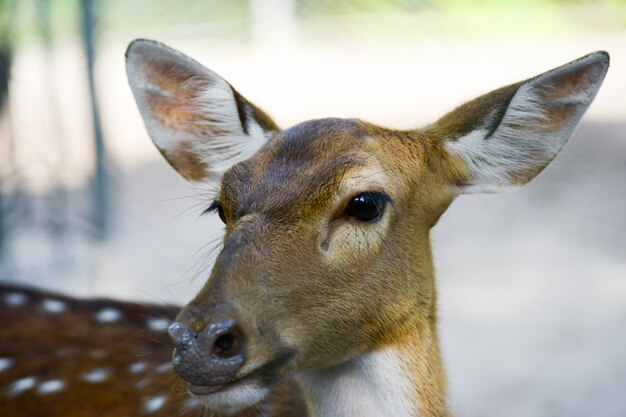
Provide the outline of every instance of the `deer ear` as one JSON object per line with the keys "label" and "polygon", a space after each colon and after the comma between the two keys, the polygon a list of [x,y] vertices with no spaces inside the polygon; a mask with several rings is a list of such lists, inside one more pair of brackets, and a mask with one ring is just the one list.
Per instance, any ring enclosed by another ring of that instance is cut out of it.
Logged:
{"label": "deer ear", "polygon": [[459,191],[463,193],[484,192],[494,192],[525,184],[542,171],[563,147],[598,92],[609,66],[609,55],[601,50],[531,79],[493,91],[461,106],[443,117],[430,128],[442,141],[453,158],[461,161],[461,168],[455,180]]}
{"label": "deer ear", "polygon": [[126,68],[130,86],[150,137],[168,162],[185,178],[192,181],[201,181],[210,177],[219,177],[235,163],[251,156],[279,129],[272,119],[238,93],[231,85],[218,75],[187,56],[160,43],[147,40],[135,40],[130,44],[126,53]]}

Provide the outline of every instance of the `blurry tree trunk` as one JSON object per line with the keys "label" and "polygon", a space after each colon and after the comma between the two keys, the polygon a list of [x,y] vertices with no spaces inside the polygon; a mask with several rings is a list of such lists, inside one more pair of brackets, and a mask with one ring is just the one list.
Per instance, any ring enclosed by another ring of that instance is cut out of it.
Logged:
{"label": "blurry tree trunk", "polygon": [[[8,122],[8,118],[3,118],[7,107],[10,72],[12,59],[12,19],[14,7],[14,0],[0,0],[0,124],[4,119]],[[7,233],[6,226],[6,219],[5,184],[7,171],[6,167],[0,170],[0,262],[5,257]],[[10,149],[8,133],[0,142],[0,149]],[[0,163],[9,165],[9,158],[12,157],[8,153],[4,155],[0,155]],[[7,126],[0,126],[0,129],[9,130]],[[1,141],[7,141],[3,145]]]}
{"label": "blurry tree trunk", "polygon": [[[50,135],[55,144],[56,155],[49,155],[52,164],[50,172],[51,176],[57,176],[52,182],[56,185],[47,198],[46,209],[46,220],[49,231],[54,239],[67,231],[67,221],[68,199],[62,175],[66,165],[65,156],[66,149],[63,143],[63,134],[55,85],[52,37],[50,13],[50,4],[52,0],[37,0],[37,12],[40,30],[44,45],[47,70],[43,72],[45,93],[48,111],[52,125]],[[55,246],[59,251],[64,249],[62,245]]]}
{"label": "blurry tree trunk", "polygon": [[0,111],[3,109],[8,95],[9,74],[10,70],[12,53],[11,30],[12,29],[13,1],[9,0],[0,0]]}
{"label": "blurry tree trunk", "polygon": [[95,56],[94,47],[94,35],[95,21],[94,8],[95,0],[80,0],[81,10],[83,34],[84,47],[86,55],[89,87],[94,133],[96,163],[95,176],[93,183],[93,210],[96,235],[97,239],[105,239],[109,230],[109,218],[108,179],[106,168],[106,162],[105,149],[99,112],[94,76],[94,60]]}

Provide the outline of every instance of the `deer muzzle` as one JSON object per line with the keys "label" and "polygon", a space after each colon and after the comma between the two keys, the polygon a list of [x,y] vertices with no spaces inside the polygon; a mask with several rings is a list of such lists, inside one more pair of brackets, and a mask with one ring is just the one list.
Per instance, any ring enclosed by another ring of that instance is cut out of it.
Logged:
{"label": "deer muzzle", "polygon": [[175,346],[173,361],[174,370],[189,384],[189,390],[192,394],[205,395],[218,391],[226,385],[236,380],[236,372],[242,367],[245,360],[245,352],[242,336],[233,319],[226,318],[211,322],[200,331],[196,333],[186,324],[178,321],[169,326],[168,332]]}

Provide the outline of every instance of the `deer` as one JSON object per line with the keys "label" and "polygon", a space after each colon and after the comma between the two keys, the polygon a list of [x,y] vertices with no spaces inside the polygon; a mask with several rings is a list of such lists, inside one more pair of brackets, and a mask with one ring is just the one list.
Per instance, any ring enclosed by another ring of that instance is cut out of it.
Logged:
{"label": "deer", "polygon": [[[430,231],[455,198],[461,194],[502,192],[518,188],[537,176],[560,152],[598,92],[610,65],[608,52],[594,52],[543,74],[494,90],[457,107],[433,123],[415,130],[395,130],[356,119],[327,118],[311,120],[283,129],[219,75],[180,52],[156,41],[137,39],[130,44],[126,53],[126,70],[131,90],[148,133],[165,160],[185,179],[196,184],[217,184],[213,200],[207,203],[206,212],[217,214],[225,225],[220,251],[203,287],[179,312],[168,311],[168,325],[161,326],[160,341],[168,336],[173,350],[168,377],[177,396],[168,397],[168,416],[199,408],[217,416],[331,417],[440,417],[453,415],[446,401],[446,379],[439,345],[437,299]],[[94,398],[122,395],[127,378],[122,377]],[[145,405],[125,408],[125,415],[155,414],[167,408],[145,410]],[[91,345],[106,331],[106,325],[93,331]],[[137,396],[123,396],[128,405],[137,401]],[[114,362],[128,366],[129,355]],[[154,354],[161,362],[166,347]]]}
{"label": "deer", "polygon": [[[121,416],[196,416],[203,413],[199,403],[188,397],[185,386],[173,371],[170,339],[166,332],[181,306],[125,302],[103,298],[82,299],[14,283],[0,283],[0,414],[4,417]],[[282,415],[306,415],[300,394],[294,386],[284,383],[278,385],[266,401],[265,408]],[[254,417],[260,414],[255,406],[238,414],[243,417]]]}
{"label": "deer", "polygon": [[205,286],[181,312],[168,330],[175,346],[174,369],[188,385],[188,391],[213,411],[233,413],[262,401],[285,375],[293,377],[303,394],[310,417],[448,416],[445,378],[438,340],[435,277],[429,237],[430,230],[459,193],[496,192],[521,186],[540,173],[562,148],[599,90],[609,66],[609,55],[601,50],[535,77],[493,91],[458,107],[423,129],[398,131],[355,119],[330,118],[306,121],[284,130],[221,77],[185,55],[157,42],[137,40],[128,47],[126,65],[129,83],[149,135],[162,155],[185,178],[194,182],[217,181],[220,188],[207,210],[217,212],[225,226],[223,246]]}

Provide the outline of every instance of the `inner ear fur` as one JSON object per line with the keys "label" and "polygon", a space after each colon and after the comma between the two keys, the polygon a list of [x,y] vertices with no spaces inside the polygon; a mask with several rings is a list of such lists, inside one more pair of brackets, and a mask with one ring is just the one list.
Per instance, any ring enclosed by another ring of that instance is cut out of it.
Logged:
{"label": "inner ear fur", "polygon": [[129,83],[149,135],[159,150],[172,166],[185,178],[196,182],[220,175],[235,163],[250,156],[260,148],[270,136],[279,130],[275,122],[266,114],[236,91],[226,80],[187,56],[158,42],[146,40],[136,40],[130,44],[126,54],[126,65]]}
{"label": "inner ear fur", "polygon": [[440,119],[427,129],[445,148],[453,158],[460,162],[450,168],[455,185],[461,193],[484,192],[495,192],[525,184],[542,171],[563,147],[598,92],[609,66],[609,55],[601,51],[593,53],[533,78],[495,90],[460,106]]}

